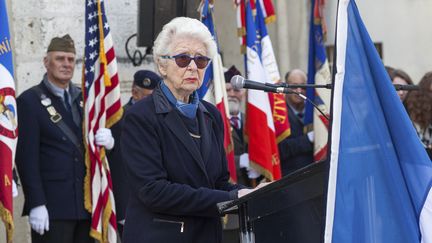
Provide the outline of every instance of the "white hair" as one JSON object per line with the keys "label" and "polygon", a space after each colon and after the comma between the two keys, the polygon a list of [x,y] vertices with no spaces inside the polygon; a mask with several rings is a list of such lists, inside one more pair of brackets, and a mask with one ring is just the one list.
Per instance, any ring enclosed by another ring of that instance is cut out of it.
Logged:
{"label": "white hair", "polygon": [[176,17],[164,26],[154,42],[153,51],[153,58],[156,65],[164,64],[165,59],[161,59],[161,56],[171,54],[169,53],[172,49],[172,44],[175,38],[182,37],[186,37],[195,39],[202,42],[205,46],[207,51],[207,56],[212,59],[216,55],[217,51],[216,44],[211,34],[205,25],[196,19],[185,17]]}

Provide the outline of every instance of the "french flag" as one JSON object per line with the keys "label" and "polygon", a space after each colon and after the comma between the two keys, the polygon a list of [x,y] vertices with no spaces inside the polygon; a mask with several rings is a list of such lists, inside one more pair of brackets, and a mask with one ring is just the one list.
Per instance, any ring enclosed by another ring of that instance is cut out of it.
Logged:
{"label": "french flag", "polygon": [[331,134],[330,166],[325,228],[325,242],[345,243],[354,242],[375,242],[379,243],[390,242],[395,243],[432,242],[432,163],[425,151],[406,112],[395,91],[363,23],[354,0],[340,0],[338,8],[336,51],[336,64],[337,73],[334,81]]}

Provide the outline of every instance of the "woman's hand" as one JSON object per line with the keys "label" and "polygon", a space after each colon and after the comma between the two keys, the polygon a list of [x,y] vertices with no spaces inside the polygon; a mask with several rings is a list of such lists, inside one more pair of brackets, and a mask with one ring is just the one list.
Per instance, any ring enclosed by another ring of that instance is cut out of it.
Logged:
{"label": "woman's hand", "polygon": [[242,189],[238,191],[238,198],[242,197],[256,190],[268,185],[272,183],[273,182],[263,182],[258,185],[258,186],[253,189]]}
{"label": "woman's hand", "polygon": [[256,189],[242,189],[238,191],[238,198],[240,198],[254,191]]}
{"label": "woman's hand", "polygon": [[272,183],[273,182],[263,182],[258,185],[257,186],[255,189],[259,189]]}

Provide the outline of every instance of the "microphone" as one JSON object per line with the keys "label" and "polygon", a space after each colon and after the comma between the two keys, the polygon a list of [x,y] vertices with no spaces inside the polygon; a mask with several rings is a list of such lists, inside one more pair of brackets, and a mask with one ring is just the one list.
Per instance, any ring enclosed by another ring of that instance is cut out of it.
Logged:
{"label": "microphone", "polygon": [[400,90],[419,90],[420,88],[419,86],[415,85],[407,85],[395,84],[393,85],[397,91]]}
{"label": "microphone", "polygon": [[273,86],[270,84],[257,82],[255,81],[247,80],[243,77],[239,75],[236,75],[231,78],[230,82],[235,89],[240,89],[244,88],[249,89],[259,90],[267,92],[278,93],[290,93],[290,91],[284,87]]}
{"label": "microphone", "polygon": [[267,83],[260,83],[255,81],[247,80],[243,77],[239,75],[236,75],[231,78],[230,82],[235,89],[241,89],[243,88],[259,90],[276,93],[295,94],[300,97],[304,100],[311,103],[326,119],[328,121],[329,121],[329,117],[312,101],[304,95],[303,94],[290,89],[290,88],[278,86],[273,84]]}

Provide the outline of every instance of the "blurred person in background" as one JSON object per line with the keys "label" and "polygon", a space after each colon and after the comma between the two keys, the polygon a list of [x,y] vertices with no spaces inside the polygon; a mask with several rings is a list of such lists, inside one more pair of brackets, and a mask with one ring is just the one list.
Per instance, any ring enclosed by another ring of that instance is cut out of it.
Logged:
{"label": "blurred person in background", "polygon": [[416,129],[418,135],[420,139],[424,145],[428,153],[430,158],[432,158],[432,72],[427,72],[422,78],[418,85],[420,89],[416,90],[410,92],[406,99],[406,105],[408,113]]}
{"label": "blurred person in background", "polygon": [[[291,132],[290,136],[281,141],[278,145],[281,163],[282,172],[282,176],[285,176],[294,171],[304,167],[312,163],[313,161],[313,146],[314,132],[312,131],[305,133],[304,130],[304,123],[305,101],[298,95],[294,93],[286,94],[286,100],[288,112],[288,116]],[[287,73],[285,76],[286,83],[290,85],[297,85],[306,84],[307,80],[306,74],[301,69],[294,69]],[[292,90],[301,94],[306,95],[306,89],[302,88],[296,88]]]}

